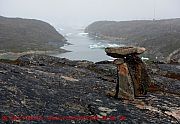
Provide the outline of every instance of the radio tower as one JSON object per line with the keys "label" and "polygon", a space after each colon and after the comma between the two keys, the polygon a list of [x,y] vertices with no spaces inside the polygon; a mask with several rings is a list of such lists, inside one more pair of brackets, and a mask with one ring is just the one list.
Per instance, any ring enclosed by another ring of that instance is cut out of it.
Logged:
{"label": "radio tower", "polygon": [[155,22],[156,14],[156,12],[155,14],[156,8],[155,9],[156,5],[156,1],[154,0],[154,14],[153,19]]}

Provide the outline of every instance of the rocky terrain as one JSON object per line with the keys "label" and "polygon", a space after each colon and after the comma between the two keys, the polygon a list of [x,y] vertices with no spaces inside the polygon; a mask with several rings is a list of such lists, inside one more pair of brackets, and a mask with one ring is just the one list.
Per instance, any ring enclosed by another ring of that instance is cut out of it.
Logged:
{"label": "rocky terrain", "polygon": [[[65,38],[55,30],[56,29],[49,24],[45,22],[39,20],[31,19],[12,18],[8,18],[0,16],[0,57],[3,58],[7,57],[7,54],[11,52],[12,53],[22,53],[35,51],[40,52],[46,51],[47,52],[52,51],[63,52],[64,50],[58,48],[60,47],[67,43]],[[20,55],[14,54],[11,55],[14,56],[18,56]]]}
{"label": "rocky terrain", "polygon": [[[148,95],[146,99],[131,101],[123,99],[116,99],[108,96],[107,91],[115,90],[116,80],[116,68],[112,63],[107,61],[95,63],[87,61],[73,61],[63,58],[59,58],[43,55],[29,54],[19,57],[16,61],[5,60],[1,60],[0,67],[0,109],[1,122],[9,124],[12,123],[28,124],[37,123],[88,123],[92,124],[97,123],[105,123],[103,124],[112,123],[131,123],[135,124],[140,123],[178,124],[180,121],[180,66],[178,65],[171,65],[148,62],[147,67],[153,83],[160,88],[159,90],[148,92]],[[47,120],[47,116],[69,116],[95,116],[99,119],[72,119],[66,120]],[[15,119],[14,121],[9,117],[16,116],[43,116],[40,120]],[[112,117],[109,120],[102,117]]]}
{"label": "rocky terrain", "polygon": [[95,22],[89,25],[85,30],[85,32],[89,33],[89,35],[100,39],[107,39],[111,41],[124,44],[140,46],[143,47],[148,48],[148,52],[145,54],[149,57],[153,59],[157,59],[160,61],[166,61],[175,63],[179,63],[180,61],[180,31],[180,19],[169,19],[165,20],[147,20],[127,21],[122,21],[118,22],[114,21],[101,21]]}

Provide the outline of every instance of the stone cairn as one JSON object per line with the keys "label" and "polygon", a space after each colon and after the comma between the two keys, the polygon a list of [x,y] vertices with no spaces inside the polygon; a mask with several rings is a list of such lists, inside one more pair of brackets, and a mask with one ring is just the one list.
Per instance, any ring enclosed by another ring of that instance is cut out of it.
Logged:
{"label": "stone cairn", "polygon": [[107,54],[107,55],[117,59],[114,60],[114,64],[118,65],[117,66],[117,70],[118,78],[116,86],[116,90],[114,96],[116,98],[132,99],[139,98],[145,98],[145,97],[147,93],[148,86],[150,85],[150,79],[147,73],[147,71],[145,65],[141,59],[137,56],[141,54],[146,50],[145,48],[137,47],[109,47],[105,49],[105,51]]}

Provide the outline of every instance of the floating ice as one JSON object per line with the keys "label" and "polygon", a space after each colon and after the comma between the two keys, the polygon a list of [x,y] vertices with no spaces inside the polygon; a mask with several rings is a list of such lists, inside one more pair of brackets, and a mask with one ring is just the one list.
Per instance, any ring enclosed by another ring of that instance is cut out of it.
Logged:
{"label": "floating ice", "polygon": [[112,44],[104,44],[100,42],[96,44],[93,44],[89,45],[89,48],[94,49],[103,49],[107,47],[121,47],[125,45]]}
{"label": "floating ice", "polygon": [[143,57],[140,58],[143,60],[149,60],[149,58]]}
{"label": "floating ice", "polygon": [[59,28],[60,31],[63,31],[65,29]]}
{"label": "floating ice", "polygon": [[105,45],[99,44],[98,43],[96,44],[89,45],[89,48],[94,49],[104,49],[105,47]]}
{"label": "floating ice", "polygon": [[64,35],[66,36],[65,37],[72,35],[72,33],[68,33]]}
{"label": "floating ice", "polygon": [[112,44],[108,44],[108,47],[119,47],[123,45]]}
{"label": "floating ice", "polygon": [[83,36],[87,36],[88,34],[89,33],[80,32],[82,33],[78,33],[78,35]]}

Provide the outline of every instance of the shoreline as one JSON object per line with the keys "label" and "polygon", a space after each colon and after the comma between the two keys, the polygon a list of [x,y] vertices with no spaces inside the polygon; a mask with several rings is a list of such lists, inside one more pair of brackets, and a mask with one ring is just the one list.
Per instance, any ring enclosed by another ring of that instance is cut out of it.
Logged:
{"label": "shoreline", "polygon": [[61,49],[54,51],[49,51],[51,50],[47,51],[43,51],[39,50],[35,51],[33,50],[21,52],[8,52],[0,53],[0,59],[17,60],[15,59],[17,59],[21,56],[28,54],[36,54],[51,55],[52,56],[58,54],[69,52],[72,52],[64,49],[59,48]]}

